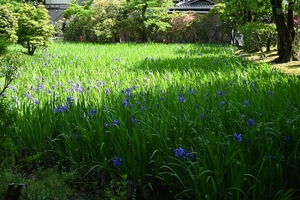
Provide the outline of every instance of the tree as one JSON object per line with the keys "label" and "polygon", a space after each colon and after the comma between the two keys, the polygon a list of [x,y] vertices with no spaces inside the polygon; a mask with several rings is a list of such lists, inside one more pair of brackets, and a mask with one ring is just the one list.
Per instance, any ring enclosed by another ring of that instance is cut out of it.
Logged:
{"label": "tree", "polygon": [[16,30],[18,26],[16,14],[14,13],[12,8],[6,5],[2,5],[1,7],[0,5],[0,54],[2,54],[6,49],[9,44],[17,42],[17,38],[18,39]]}
{"label": "tree", "polygon": [[145,24],[147,31],[147,37],[150,38],[151,41],[163,41],[163,38],[165,38],[167,34],[167,31],[172,27],[170,23],[170,16],[165,10],[161,10],[161,8],[153,8],[148,12],[147,21],[146,19]]}
{"label": "tree", "polygon": [[123,17],[125,0],[109,0],[111,1],[103,0],[88,0],[83,6],[74,1],[70,3],[68,8],[64,11],[64,21],[65,25],[64,30],[64,38],[68,40],[78,41],[79,36],[83,36],[85,41],[97,41],[101,42],[114,41],[119,41],[119,38],[121,26],[120,26],[126,17]]}
{"label": "tree", "polygon": [[[142,42],[146,42],[148,38],[147,33],[147,26],[150,26],[149,22],[147,25],[147,19],[148,21],[151,17],[152,16],[158,16],[153,13],[158,12],[162,12],[160,11],[166,12],[172,2],[167,0],[127,0],[127,9],[140,11],[141,23],[142,27],[141,34],[141,38]],[[160,25],[167,26],[166,24],[162,24]],[[156,19],[156,23],[158,22]]]}
{"label": "tree", "polygon": [[33,55],[36,49],[42,47],[48,47],[52,43],[51,38],[54,33],[55,33],[53,25],[50,24],[50,17],[46,8],[42,5],[33,6],[27,4],[25,2],[18,12],[19,14],[17,36],[18,34],[18,43],[27,48],[30,55]]}
{"label": "tree", "polygon": [[[252,0],[246,0],[242,1],[238,0],[226,0],[222,2],[224,3],[219,3],[215,4],[213,8],[210,10],[209,15],[216,14],[220,21],[220,26],[228,32],[234,31],[234,36],[240,37],[239,33],[239,29],[247,23],[251,22],[255,22],[272,23],[272,15],[270,3],[266,1],[257,0],[257,8],[253,10]],[[237,38],[232,38],[235,39]]]}
{"label": "tree", "polygon": [[269,2],[271,5],[272,15],[274,19],[276,25],[276,29],[278,34],[279,42],[278,53],[279,57],[273,61],[275,62],[289,62],[293,60],[299,60],[297,49],[295,44],[297,43],[296,39],[297,37],[295,28],[294,23],[294,18],[295,10],[299,10],[299,3],[295,0],[256,0],[252,2],[252,9],[259,9],[259,5],[262,1],[263,3]]}
{"label": "tree", "polygon": [[63,18],[64,24],[64,30],[63,28],[64,37],[66,40],[75,41],[79,41],[79,36],[83,36],[86,41],[94,41],[96,37],[92,31],[93,25],[92,21],[93,17],[93,13],[90,8],[89,6],[82,6],[80,5],[76,2],[71,2],[68,7],[64,12]]}
{"label": "tree", "polygon": [[171,12],[173,13],[169,14],[171,27],[169,31],[168,32],[168,40],[170,40],[174,42],[192,42],[193,39],[194,41],[194,36],[197,34],[192,34],[193,31],[194,33],[193,26],[194,24],[198,26],[199,19],[199,15],[196,14],[192,12],[180,12],[182,13],[175,12]]}
{"label": "tree", "polygon": [[8,6],[14,10],[20,8],[22,5],[22,0],[0,0],[0,5],[4,5]]}
{"label": "tree", "polygon": [[266,51],[270,51],[271,45],[274,46],[276,45],[277,34],[275,24],[268,24],[260,22],[248,22],[243,26],[239,29],[243,35],[244,45],[243,49],[247,51],[260,50],[261,54],[261,59],[264,59],[266,56],[263,50],[263,47],[266,47]]}
{"label": "tree", "polygon": [[285,3],[281,0],[270,0],[271,2],[272,7],[272,11],[276,26],[279,38],[279,48],[278,52],[279,56],[275,61],[276,62],[289,62],[293,60],[299,60],[298,53],[296,50],[295,39],[296,41],[296,34],[294,24],[294,9],[298,1],[294,0],[290,0]]}
{"label": "tree", "polygon": [[97,37],[98,37],[98,41],[106,41],[109,39],[114,39],[115,42],[119,39],[120,31],[121,27],[120,26],[123,20],[122,17],[121,18],[124,8],[125,0],[109,0],[111,1],[103,0],[95,0],[92,8],[93,16],[92,23],[94,24],[92,29]]}

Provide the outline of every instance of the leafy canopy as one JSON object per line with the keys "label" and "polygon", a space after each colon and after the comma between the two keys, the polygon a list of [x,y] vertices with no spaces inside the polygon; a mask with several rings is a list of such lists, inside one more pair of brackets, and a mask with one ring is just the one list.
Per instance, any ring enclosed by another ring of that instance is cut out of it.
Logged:
{"label": "leafy canopy", "polygon": [[35,6],[29,5],[25,3],[19,11],[19,17],[18,24],[19,28],[17,33],[19,37],[17,42],[22,45],[28,49],[28,53],[32,55],[35,52],[36,48],[44,47],[48,47],[52,42],[50,39],[54,33],[54,28],[52,24],[50,24],[50,17],[46,8],[42,5]]}

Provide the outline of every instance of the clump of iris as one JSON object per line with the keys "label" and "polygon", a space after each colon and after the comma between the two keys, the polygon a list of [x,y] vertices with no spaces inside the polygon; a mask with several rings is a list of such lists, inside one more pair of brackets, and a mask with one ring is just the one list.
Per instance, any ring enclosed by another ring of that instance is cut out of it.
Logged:
{"label": "clump of iris", "polygon": [[240,134],[234,133],[234,140],[238,142],[238,143],[242,142],[242,135]]}
{"label": "clump of iris", "polygon": [[177,148],[175,148],[174,151],[175,156],[184,160],[190,160],[188,159],[193,160],[195,159],[193,158],[195,158],[193,153],[191,152],[186,151],[181,147]]}
{"label": "clump of iris", "polygon": [[112,161],[114,165],[114,166],[119,167],[120,167],[122,162],[122,158],[118,156],[115,156],[113,160]]}

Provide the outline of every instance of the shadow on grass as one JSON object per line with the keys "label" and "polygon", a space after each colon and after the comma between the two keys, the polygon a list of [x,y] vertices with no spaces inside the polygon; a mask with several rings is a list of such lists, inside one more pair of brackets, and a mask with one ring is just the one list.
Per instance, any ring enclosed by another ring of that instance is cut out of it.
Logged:
{"label": "shadow on grass", "polygon": [[214,72],[230,73],[234,72],[238,68],[248,68],[254,65],[259,65],[254,63],[251,64],[251,62],[239,57],[226,55],[213,55],[213,54],[206,56],[199,55],[197,56],[189,54],[180,54],[174,58],[157,59],[153,58],[146,58],[143,61],[135,63],[132,68],[134,70],[141,70],[159,72],[163,72],[186,71],[200,71],[205,73]]}

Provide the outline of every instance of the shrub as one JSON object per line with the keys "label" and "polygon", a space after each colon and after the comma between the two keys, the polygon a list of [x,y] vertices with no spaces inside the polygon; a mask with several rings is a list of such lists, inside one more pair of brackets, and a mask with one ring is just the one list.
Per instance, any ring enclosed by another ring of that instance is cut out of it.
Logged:
{"label": "shrub", "polygon": [[15,144],[14,143],[13,138],[9,131],[10,127],[17,121],[17,113],[16,111],[9,108],[9,104],[7,100],[2,97],[0,99],[0,160],[3,164],[4,162],[6,166],[11,164],[14,159],[14,157],[17,153],[17,149]]}
{"label": "shrub", "polygon": [[[19,54],[8,54],[1,57],[0,61],[1,77],[0,81],[4,82],[2,89],[0,91],[0,156],[0,160],[5,161],[12,160],[17,151],[15,146],[13,142],[13,137],[10,133],[10,129],[13,124],[17,121],[18,115],[16,110],[14,110],[14,106],[7,100],[5,95],[5,91],[9,86],[12,81],[15,77],[16,71],[22,60]],[[17,101],[16,99],[13,101]]]}
{"label": "shrub", "polygon": [[4,37],[0,37],[0,55],[4,54],[7,50],[7,48],[10,44],[10,42]]}
{"label": "shrub", "polygon": [[260,50],[264,47],[266,47],[268,52],[273,44],[273,46],[276,44],[277,40],[277,34],[275,24],[267,24],[259,22],[250,22],[246,24],[239,28],[240,31],[243,35],[243,49],[247,51]]}
{"label": "shrub", "polygon": [[71,189],[66,185],[65,180],[66,176],[58,173],[54,170],[45,170],[39,169],[36,173],[32,174],[28,174],[27,176],[21,176],[21,174],[16,173],[11,170],[5,169],[0,172],[1,179],[0,184],[0,197],[4,196],[7,190],[8,183],[15,183],[16,185],[21,184],[26,185],[22,189],[20,199],[26,200],[27,199],[50,199],[52,200],[57,199],[64,200],[69,199],[68,197],[71,193]]}
{"label": "shrub", "polygon": [[10,7],[3,5],[5,6],[0,6],[0,55],[4,53],[6,50],[10,43],[16,42],[18,38],[16,34],[16,30],[18,26],[17,21],[16,15]]}

